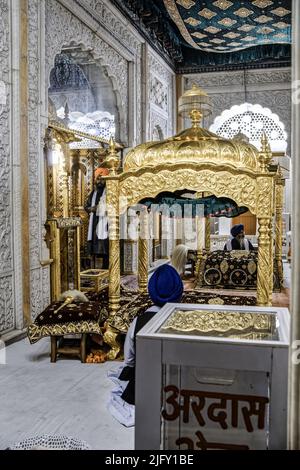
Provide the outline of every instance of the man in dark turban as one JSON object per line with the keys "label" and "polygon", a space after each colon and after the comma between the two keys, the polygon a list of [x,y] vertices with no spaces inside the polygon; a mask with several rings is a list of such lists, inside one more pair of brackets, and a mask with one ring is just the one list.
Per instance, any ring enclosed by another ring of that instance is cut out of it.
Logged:
{"label": "man in dark turban", "polygon": [[226,243],[224,247],[225,252],[226,251],[237,250],[254,250],[254,248],[250,240],[246,238],[245,239],[244,226],[243,224],[237,224],[232,227],[231,230],[232,239],[229,239]]}
{"label": "man in dark turban", "polygon": [[166,264],[158,267],[149,280],[148,287],[149,295],[154,305],[148,309],[133,320],[127,333],[124,346],[124,363],[118,371],[110,374],[111,378],[118,387],[112,391],[110,401],[108,407],[113,416],[120,422],[128,427],[134,425],[135,382],[135,361],[136,335],[146,324],[160,309],[163,305],[169,302],[173,303],[180,302],[183,292],[183,284],[180,276],[176,270],[171,266]]}

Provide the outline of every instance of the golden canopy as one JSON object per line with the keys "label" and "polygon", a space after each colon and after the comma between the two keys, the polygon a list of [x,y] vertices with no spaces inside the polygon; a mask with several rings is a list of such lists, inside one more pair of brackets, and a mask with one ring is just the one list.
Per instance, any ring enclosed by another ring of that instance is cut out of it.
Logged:
{"label": "golden canopy", "polygon": [[208,116],[211,112],[211,102],[209,97],[206,92],[194,84],[191,89],[186,91],[179,99],[178,106],[178,112],[184,117],[190,116],[192,127],[179,133],[161,142],[150,142],[139,145],[128,153],[124,162],[124,171],[131,171],[146,167],[155,167],[159,165],[177,165],[181,166],[185,164],[208,164],[212,166],[225,166],[231,168],[254,172],[259,172],[261,169],[259,158],[259,153],[254,146],[240,139],[229,140],[200,127],[200,123],[202,116]]}
{"label": "golden canopy", "polygon": [[196,125],[176,135],[161,142],[150,142],[139,145],[130,151],[127,155],[124,162],[124,171],[136,170],[142,167],[153,167],[159,165],[194,163],[198,164],[205,163],[218,166],[222,165],[256,172],[260,172],[259,154],[258,150],[251,144],[238,140],[228,140]]}
{"label": "golden canopy", "polygon": [[[112,142],[109,154],[105,161],[110,170],[110,175],[106,177],[108,217],[111,223],[109,235],[110,247],[110,263],[109,286],[110,308],[113,316],[118,310],[120,299],[120,261],[119,218],[129,206],[133,206],[146,197],[154,197],[164,191],[188,190],[196,192],[207,192],[218,197],[226,197],[234,201],[240,206],[245,206],[257,217],[258,223],[259,243],[258,254],[257,301],[258,305],[266,306],[271,304],[273,281],[273,223],[276,174],[270,167],[272,153],[266,135],[262,135],[262,147],[260,151],[239,136],[231,140],[226,139],[200,127],[201,116],[210,114],[210,101],[208,95],[198,87],[194,86],[179,99],[178,112],[184,116],[189,114],[193,126],[161,142],[149,142],[137,146],[128,153],[123,163],[123,171],[119,169],[120,161]],[[141,236],[141,241],[145,246],[139,250],[139,284],[142,290],[146,289],[148,277],[148,258],[145,240]],[[141,221],[141,227],[148,225],[145,217],[145,221]]]}
{"label": "golden canopy", "polygon": [[[110,170],[109,176],[105,177],[109,227],[109,298],[110,316],[108,320],[109,327],[105,334],[105,341],[113,347],[110,358],[115,358],[118,351],[114,346],[117,332],[113,330],[119,320],[118,313],[120,306],[120,217],[126,209],[147,197],[154,197],[164,191],[188,190],[196,192],[207,192],[218,197],[227,197],[241,206],[245,206],[257,217],[258,225],[257,305],[268,306],[272,304],[273,276],[273,218],[275,210],[275,197],[279,201],[281,193],[278,189],[277,176],[270,166],[272,153],[266,136],[263,132],[260,151],[239,136],[231,140],[226,139],[200,127],[201,117],[210,114],[210,101],[208,95],[198,87],[195,86],[181,97],[178,104],[178,111],[182,116],[190,115],[192,127],[161,142],[150,142],[139,145],[128,153],[123,163],[123,169],[119,169],[120,161],[112,141],[110,147],[110,152],[105,161]],[[147,291],[148,273],[148,239],[142,235],[148,233],[147,222],[147,210],[140,214],[140,228],[138,266],[139,289],[143,292]],[[281,229],[278,223],[276,227],[276,246],[279,246]],[[280,213],[277,201],[276,212]]]}

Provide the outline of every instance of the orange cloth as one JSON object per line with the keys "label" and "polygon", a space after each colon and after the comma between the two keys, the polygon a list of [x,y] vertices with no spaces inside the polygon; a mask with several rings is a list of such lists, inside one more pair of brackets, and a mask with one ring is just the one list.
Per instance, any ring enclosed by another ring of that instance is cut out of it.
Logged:
{"label": "orange cloth", "polygon": [[99,167],[100,168],[96,168],[94,172],[94,179],[96,179],[98,175],[104,176],[108,176],[109,174],[109,170],[107,168]]}

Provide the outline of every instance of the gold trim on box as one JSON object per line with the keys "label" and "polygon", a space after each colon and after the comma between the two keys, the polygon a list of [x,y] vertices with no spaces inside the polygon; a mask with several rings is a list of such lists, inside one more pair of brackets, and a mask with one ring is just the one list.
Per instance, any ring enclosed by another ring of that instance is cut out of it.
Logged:
{"label": "gold trim on box", "polygon": [[108,285],[109,275],[109,271],[106,269],[100,269],[94,268],[96,269],[90,269],[80,272],[80,290],[84,292],[99,292],[104,289]]}
{"label": "gold trim on box", "polygon": [[78,334],[87,333],[102,334],[101,328],[98,322],[90,320],[92,321],[82,321],[70,322],[62,324],[45,325],[41,326],[33,323],[28,326],[27,334],[30,342],[32,344],[36,342],[43,337],[50,336],[62,336],[68,334]]}
{"label": "gold trim on box", "polygon": [[210,336],[223,336],[228,337],[241,338],[252,336],[252,339],[263,339],[269,336],[271,340],[276,332],[276,322],[274,314],[255,313],[253,312],[241,313],[237,311],[220,311],[202,310],[186,311],[176,310],[167,321],[164,326],[160,328],[160,333],[170,333],[174,332],[187,333],[192,333]]}
{"label": "gold trim on box", "polygon": [[108,277],[108,270],[106,269],[90,269],[80,272],[80,276],[87,278],[91,278],[93,279],[101,277]]}

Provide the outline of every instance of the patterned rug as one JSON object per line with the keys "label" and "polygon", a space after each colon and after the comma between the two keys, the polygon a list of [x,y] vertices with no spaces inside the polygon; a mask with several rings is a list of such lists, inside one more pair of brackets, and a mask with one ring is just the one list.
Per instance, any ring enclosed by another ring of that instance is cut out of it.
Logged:
{"label": "patterned rug", "polygon": [[[151,299],[149,297],[148,292],[143,294],[136,292],[136,296],[128,303],[121,307],[114,317],[109,317],[108,320],[109,324],[121,333],[126,334],[130,324],[135,317],[139,315],[152,305]],[[206,304],[229,305],[233,305],[256,306],[256,299],[254,296],[224,295],[205,293],[195,289],[193,290],[189,290],[184,292],[180,303],[197,304]]]}
{"label": "patterned rug", "polygon": [[[75,302],[61,309],[55,315],[55,311],[62,305],[62,302],[53,303],[44,310],[28,328],[27,334],[31,343],[34,343],[43,337],[48,336],[59,336],[69,334],[75,334],[88,333],[102,335],[101,328],[106,320],[114,328],[122,334],[126,334],[131,323],[135,317],[139,315],[152,305],[152,301],[147,293],[139,293],[137,290],[129,289],[128,285],[134,285],[128,281],[126,287],[122,284],[121,289],[120,310],[113,316],[109,316],[108,293],[108,287],[98,293],[92,293],[86,294],[90,301],[85,303]],[[253,296],[220,294],[215,292],[211,293],[204,292],[198,289],[184,291],[181,303],[196,304],[242,305],[251,306],[256,305],[256,298]]]}

